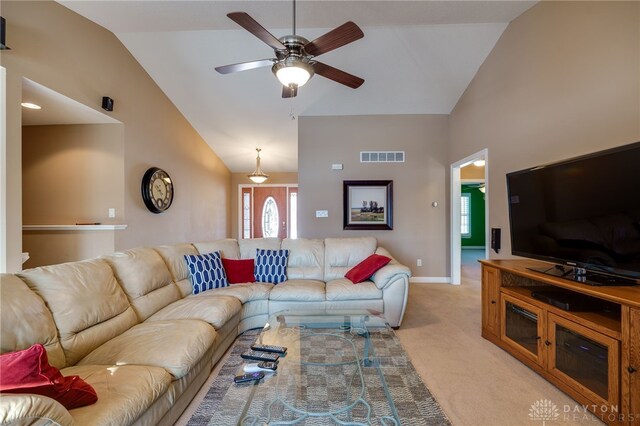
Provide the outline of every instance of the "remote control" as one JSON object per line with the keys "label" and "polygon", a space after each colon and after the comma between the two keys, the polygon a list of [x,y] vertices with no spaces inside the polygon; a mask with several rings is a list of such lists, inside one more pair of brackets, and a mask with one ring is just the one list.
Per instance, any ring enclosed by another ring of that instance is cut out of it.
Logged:
{"label": "remote control", "polygon": [[279,355],[273,353],[269,353],[254,351],[248,351],[242,354],[241,353],[241,358],[245,359],[261,361],[266,361],[275,362],[279,359]]}
{"label": "remote control", "polygon": [[278,363],[274,362],[260,362],[258,363],[249,363],[244,366],[244,372],[249,373],[261,371],[268,373],[274,372],[277,368]]}
{"label": "remote control", "polygon": [[264,372],[259,371],[261,372],[255,372],[242,375],[241,375],[234,377],[234,382],[237,383],[242,383],[252,381],[257,381],[263,378],[264,378]]}
{"label": "remote control", "polygon": [[251,346],[251,349],[255,351],[259,351],[271,353],[276,353],[282,355],[286,354],[287,350],[287,348],[282,346],[268,345],[255,344]]}

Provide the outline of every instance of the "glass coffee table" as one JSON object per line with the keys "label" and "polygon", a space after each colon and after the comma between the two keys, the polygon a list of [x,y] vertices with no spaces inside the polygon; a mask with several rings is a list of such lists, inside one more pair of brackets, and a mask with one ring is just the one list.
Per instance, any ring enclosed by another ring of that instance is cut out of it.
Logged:
{"label": "glass coffee table", "polygon": [[[368,425],[400,425],[400,419],[388,384],[389,380],[394,381],[397,388],[403,368],[407,363],[406,355],[383,316],[374,312],[329,310],[309,312],[284,311],[272,316],[257,338],[256,343],[288,347],[286,355],[280,358],[277,370],[258,382],[232,385],[221,402],[220,408],[214,412],[210,424],[267,425],[315,425],[319,424]],[[235,374],[243,374],[241,369]]]}

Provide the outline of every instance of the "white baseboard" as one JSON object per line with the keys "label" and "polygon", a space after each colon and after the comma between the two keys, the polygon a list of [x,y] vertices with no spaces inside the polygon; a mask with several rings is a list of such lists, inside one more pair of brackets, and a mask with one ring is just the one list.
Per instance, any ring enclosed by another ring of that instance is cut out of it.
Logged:
{"label": "white baseboard", "polygon": [[410,283],[451,283],[451,278],[449,277],[411,277],[409,280]]}

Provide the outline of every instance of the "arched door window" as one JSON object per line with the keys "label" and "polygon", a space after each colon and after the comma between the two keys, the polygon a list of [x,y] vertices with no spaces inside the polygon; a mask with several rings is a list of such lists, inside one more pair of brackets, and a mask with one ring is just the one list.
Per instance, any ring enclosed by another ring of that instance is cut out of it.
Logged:
{"label": "arched door window", "polygon": [[272,237],[278,237],[278,231],[279,217],[278,208],[275,199],[270,196],[265,200],[262,211],[262,225],[263,235],[265,238]]}

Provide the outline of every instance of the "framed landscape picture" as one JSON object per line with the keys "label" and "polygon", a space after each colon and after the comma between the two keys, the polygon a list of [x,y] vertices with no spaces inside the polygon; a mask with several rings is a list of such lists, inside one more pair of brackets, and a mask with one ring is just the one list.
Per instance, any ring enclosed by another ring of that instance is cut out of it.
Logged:
{"label": "framed landscape picture", "polygon": [[357,181],[343,181],[343,212],[344,224],[343,228],[346,230],[393,230],[393,181],[389,180],[359,180]]}

